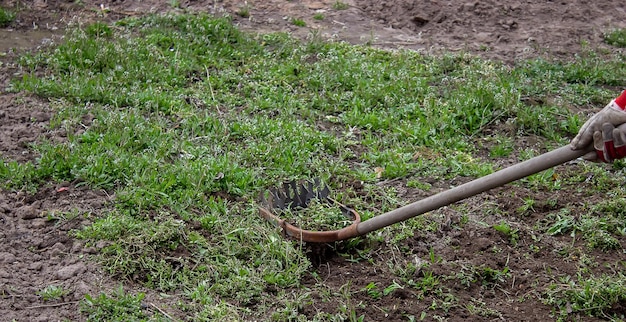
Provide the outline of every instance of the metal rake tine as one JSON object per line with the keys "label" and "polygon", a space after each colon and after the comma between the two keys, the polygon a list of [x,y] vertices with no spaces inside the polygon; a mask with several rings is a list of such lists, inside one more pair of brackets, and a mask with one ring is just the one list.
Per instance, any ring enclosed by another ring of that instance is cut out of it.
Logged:
{"label": "metal rake tine", "polygon": [[305,205],[308,205],[310,201],[314,198],[315,198],[315,192],[314,194],[315,188],[312,182],[310,181],[307,182],[308,186],[309,187],[303,187],[306,191],[306,196]]}
{"label": "metal rake tine", "polygon": [[[320,191],[318,188],[317,197],[317,198],[321,199],[328,198],[328,197],[330,194],[330,190],[327,184],[321,183],[321,185],[322,189]],[[319,185],[319,181],[318,179],[318,183]]]}
{"label": "metal rake tine", "polygon": [[302,184],[298,185],[298,206],[302,207],[306,207],[308,203],[308,196],[309,192],[307,188],[303,182]]}
{"label": "metal rake tine", "polygon": [[286,197],[283,190],[282,192],[280,189],[273,188],[270,188],[270,194],[272,197],[272,207],[280,209],[283,209],[285,205],[285,201]]}
{"label": "metal rake tine", "polygon": [[299,194],[298,193],[298,185],[296,181],[294,180],[293,180],[289,183],[290,187],[290,194],[291,194],[290,198],[291,206],[294,207],[298,207]]}

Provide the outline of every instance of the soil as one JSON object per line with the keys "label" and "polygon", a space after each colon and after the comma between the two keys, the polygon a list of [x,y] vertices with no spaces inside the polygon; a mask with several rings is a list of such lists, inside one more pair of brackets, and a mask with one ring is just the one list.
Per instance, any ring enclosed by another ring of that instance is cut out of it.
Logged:
{"label": "soil", "polygon": [[[392,49],[405,48],[431,53],[462,51],[514,64],[517,59],[542,56],[567,59],[587,48],[615,50],[602,41],[603,33],[614,28],[626,28],[626,7],[623,0],[571,1],[525,0],[504,1],[400,0],[387,1],[345,0],[345,10],[334,9],[335,0],[182,1],[177,9],[168,1],[95,1],[27,0],[23,1],[0,1],[0,6],[18,9],[17,19],[9,26],[0,30],[0,156],[21,163],[37,159],[37,153],[28,147],[30,143],[43,140],[65,140],[63,131],[50,131],[48,125],[54,113],[54,103],[24,94],[15,94],[5,91],[14,72],[14,61],[19,53],[62,40],[60,36],[68,25],[99,20],[109,21],[150,12],[188,11],[230,15],[242,29],[258,32],[285,31],[302,38],[319,37]],[[443,260],[431,266],[428,273],[419,269],[414,273],[415,281],[430,273],[442,278],[465,267],[480,266],[500,271],[507,265],[513,277],[504,285],[479,274],[480,281],[467,288],[452,280],[442,280],[443,286],[455,294],[458,302],[448,310],[445,303],[435,303],[433,294],[398,288],[389,295],[375,300],[364,291],[354,293],[351,302],[358,313],[366,316],[368,321],[401,321],[413,316],[417,318],[432,305],[439,305],[436,313],[449,321],[478,320],[537,321],[553,320],[551,308],[542,304],[534,285],[547,285],[543,274],[547,269],[573,275],[581,264],[575,252],[565,259],[553,252],[572,240],[542,236],[539,242],[524,227],[530,227],[545,214],[570,204],[595,202],[594,196],[567,192],[550,195],[512,185],[464,201],[465,211],[488,225],[461,229],[449,228],[461,222],[460,212],[454,207],[446,207],[429,215],[443,227],[435,232],[418,232],[398,245],[414,257],[399,256],[401,250],[384,244],[366,246],[378,250],[356,258],[338,256],[334,244],[312,257],[317,275],[302,282],[313,286],[319,278],[336,293],[347,287],[354,291],[362,290],[372,282],[381,287],[392,284],[392,267],[404,267],[410,262],[419,267],[433,252]],[[91,218],[106,209],[114,198],[103,191],[90,190],[78,182],[48,184],[36,192],[0,191],[0,310],[3,321],[85,320],[78,310],[78,302],[83,296],[117,288],[120,283],[103,272],[101,267],[86,259],[103,245],[88,247],[69,235],[71,231],[89,223]],[[480,211],[485,203],[495,204],[503,212],[511,215],[520,228],[518,245],[513,247],[509,238],[491,229],[491,216]],[[171,315],[184,319],[184,314],[176,310],[174,300],[167,300],[152,291],[125,281],[136,292],[145,292],[149,308],[162,308]],[[408,190],[397,182],[390,182],[397,185],[406,200],[416,200],[458,182],[444,182],[428,193]],[[44,301],[37,293],[52,283],[67,291],[58,299]],[[320,301],[302,309],[309,317],[318,312],[335,312],[337,304]],[[601,265],[626,260],[625,254],[588,253]],[[531,197],[540,202],[531,215],[518,214],[524,197]],[[501,314],[484,317],[468,314],[468,304],[496,310]],[[557,174],[576,170],[575,163],[557,167]],[[307,27],[298,27],[290,22],[293,17],[305,20]],[[77,216],[59,221],[55,214],[69,212]],[[529,257],[525,250],[537,245],[542,246]],[[313,19],[315,13],[323,15],[324,20]],[[527,301],[516,301],[522,295]],[[249,16],[241,14],[247,8]],[[548,204],[548,199],[559,200]]]}

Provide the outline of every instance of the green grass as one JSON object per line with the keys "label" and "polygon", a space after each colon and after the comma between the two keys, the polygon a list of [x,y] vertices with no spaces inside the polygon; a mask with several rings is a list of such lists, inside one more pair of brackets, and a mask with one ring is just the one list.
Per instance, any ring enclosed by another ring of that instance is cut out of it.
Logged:
{"label": "green grass", "polygon": [[565,276],[561,277],[558,283],[554,283],[550,285],[543,295],[543,301],[549,304],[561,308],[555,313],[559,321],[568,321],[567,316],[573,312],[578,313],[584,316],[600,316],[606,318],[614,317],[619,319],[619,312],[612,312],[615,305],[626,300],[626,277],[619,271],[613,275],[591,276],[583,276],[579,275],[575,277]]}
{"label": "green grass", "polygon": [[59,286],[53,285],[48,285],[48,286],[41,290],[37,293],[44,301],[51,301],[60,299],[60,298],[68,293],[68,291]]}
{"label": "green grass", "polygon": [[243,18],[249,18],[250,16],[250,7],[248,6],[241,6],[237,12],[236,12],[238,16],[242,17]]}
{"label": "green grass", "polygon": [[332,4],[332,9],[339,10],[345,10],[349,8],[349,5],[343,1],[337,0]]}
{"label": "green grass", "polygon": [[299,27],[304,27],[306,26],[306,22],[304,20],[297,18],[293,18],[291,21],[291,23]]}
{"label": "green grass", "polygon": [[609,44],[617,47],[626,48],[626,29],[616,29],[611,31],[604,34],[604,38],[605,42]]}
{"label": "green grass", "polygon": [[0,7],[0,28],[2,28],[8,26],[15,18],[15,13],[14,13],[8,9],[7,9]]}
{"label": "green grass", "polygon": [[[94,224],[71,233],[89,244],[107,241],[98,258],[110,274],[160,291],[181,294],[180,309],[194,319],[295,320],[304,318],[297,310],[312,301],[301,280],[312,267],[301,244],[287,240],[271,225],[258,217],[255,198],[270,187],[294,179],[320,178],[332,187],[332,198],[357,209],[365,220],[409,202],[401,197],[401,187],[378,185],[387,180],[406,180],[408,186],[428,191],[432,187],[426,181],[486,175],[498,168],[493,159],[512,155],[515,137],[537,137],[543,149],[566,144],[584,121],[566,107],[604,104],[616,94],[609,87],[618,85],[626,74],[623,55],[607,58],[589,51],[566,63],[539,59],[519,62],[514,67],[464,54],[448,54],[436,57],[409,51],[383,50],[315,39],[304,43],[285,34],[250,35],[235,29],[229,20],[204,16],[151,16],[119,21],[114,27],[99,23],[72,30],[62,44],[43,52],[28,53],[18,60],[24,74],[12,83],[12,91],[24,91],[59,102],[51,126],[68,132],[67,142],[39,142],[31,147],[41,156],[32,163],[0,162],[0,178],[4,189],[33,189],[51,182],[78,181],[115,195],[115,205],[100,216],[90,218]],[[457,298],[440,285],[442,277],[429,273],[414,279],[408,277],[400,284],[378,285],[327,296],[330,301],[339,298],[337,312],[319,312],[318,319],[361,319],[358,305],[351,302],[351,295],[364,293],[372,297],[384,296],[398,288],[410,287],[421,295],[434,297],[432,311],[459,306]],[[349,260],[374,262],[370,248],[377,244],[400,245],[415,234],[440,231],[441,225],[436,216],[416,218],[337,246]],[[147,319],[140,307],[141,296],[122,292],[87,298],[82,309],[93,320],[110,315],[121,319]],[[508,282],[509,268],[472,267],[463,280],[498,285]],[[544,172],[519,183],[531,189],[557,191],[567,182],[555,180],[555,172]],[[339,219],[318,216],[326,210],[303,216],[299,225],[325,228]],[[575,229],[602,231],[612,236],[625,229],[610,218],[605,226],[590,222]],[[523,236],[504,221],[492,227],[516,245]],[[599,232],[588,241],[591,248],[612,249],[612,240]],[[476,302],[470,305],[474,315],[498,315]],[[564,224],[546,231],[555,236],[574,228]],[[612,182],[602,168],[594,179]],[[595,209],[598,212],[617,211],[616,205]],[[85,128],[81,120],[88,115],[95,120]],[[486,142],[492,147],[487,155],[479,153]],[[396,266],[399,275],[412,269],[401,265]],[[520,153],[520,160],[537,152]],[[441,262],[433,251],[432,262]]]}
{"label": "green grass", "polygon": [[[106,294],[102,293],[97,296],[86,295],[85,299],[81,303],[81,310],[87,317],[87,321],[101,321],[105,320],[110,321],[146,321],[149,317],[146,310],[142,306],[142,301],[145,295],[141,293],[134,295],[126,293],[121,286],[111,294]],[[157,316],[152,316],[151,321],[167,321],[167,319]]]}

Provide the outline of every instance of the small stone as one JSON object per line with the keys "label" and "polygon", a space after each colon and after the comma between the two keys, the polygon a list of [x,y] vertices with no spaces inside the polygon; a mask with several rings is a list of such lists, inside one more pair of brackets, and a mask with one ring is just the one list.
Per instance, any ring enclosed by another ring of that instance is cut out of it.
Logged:
{"label": "small stone", "polygon": [[77,275],[82,273],[86,270],[86,266],[81,262],[61,268],[60,270],[56,272],[56,277],[61,280],[66,280],[71,278]]}
{"label": "small stone", "polygon": [[421,27],[427,24],[430,20],[429,18],[422,16],[414,16],[412,19],[412,20],[416,26]]}
{"label": "small stone", "polygon": [[66,248],[64,244],[57,242],[59,243],[55,243],[51,248],[50,253],[50,257],[58,257],[64,254],[66,250]]}
{"label": "small stone", "polygon": [[86,294],[90,294],[91,290],[91,288],[88,284],[81,280],[82,281],[78,281],[75,287],[74,297],[78,300],[83,299]]}
{"label": "small stone", "polygon": [[474,242],[474,243],[480,251],[484,251],[490,248],[492,243],[491,242],[489,239],[485,238],[477,238]]}
{"label": "small stone", "polygon": [[29,268],[30,270],[39,271],[42,269],[43,264],[40,262],[34,262],[29,265]]}
{"label": "small stone", "polygon": [[83,244],[81,241],[74,241],[73,246],[72,244],[71,252],[74,253],[80,252],[84,245]]}
{"label": "small stone", "polygon": [[16,261],[16,257],[12,254],[7,252],[0,252],[0,262],[3,263],[12,263]]}
{"label": "small stone", "polygon": [[38,229],[42,228],[46,226],[48,222],[45,218],[36,218],[32,220],[31,225],[32,228]]}
{"label": "small stone", "polygon": [[16,212],[18,216],[19,217],[25,220],[33,219],[39,217],[39,211],[34,207],[29,205],[25,205],[17,209]]}

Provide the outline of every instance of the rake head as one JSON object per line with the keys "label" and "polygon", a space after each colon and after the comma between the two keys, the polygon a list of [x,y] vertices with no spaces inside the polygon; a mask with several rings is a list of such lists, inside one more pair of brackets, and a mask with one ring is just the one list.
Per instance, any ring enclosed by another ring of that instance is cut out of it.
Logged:
{"label": "rake head", "polygon": [[[278,188],[272,188],[267,192],[261,194],[260,199],[261,206],[259,208],[261,216],[281,228],[286,235],[290,236],[302,241],[311,242],[330,242],[348,238],[356,232],[356,227],[360,221],[360,217],[357,212],[334,200],[329,197],[330,191],[329,187],[321,182],[318,177],[312,181],[307,181],[300,183],[293,181],[283,183],[282,187]],[[307,208],[310,202],[316,199],[337,205],[345,216],[351,219],[354,222],[349,226],[339,230],[329,231],[314,231],[304,230],[288,223],[283,219],[273,214],[271,210],[278,209],[288,209],[295,210]]]}

